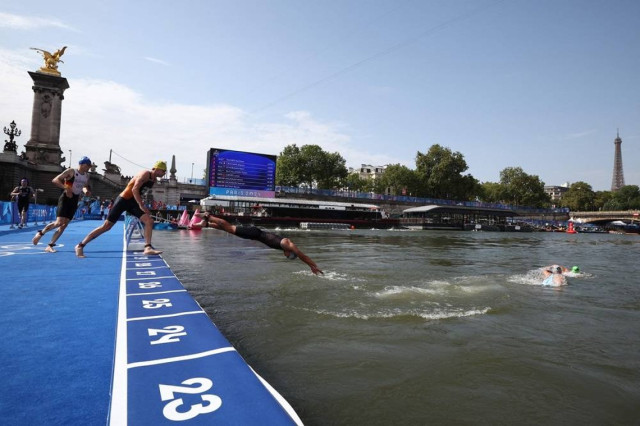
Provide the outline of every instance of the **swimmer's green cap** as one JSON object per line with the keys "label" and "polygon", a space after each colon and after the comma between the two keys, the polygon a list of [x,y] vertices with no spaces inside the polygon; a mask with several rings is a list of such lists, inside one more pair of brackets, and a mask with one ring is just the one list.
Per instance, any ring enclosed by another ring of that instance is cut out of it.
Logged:
{"label": "swimmer's green cap", "polygon": [[167,165],[165,161],[157,161],[152,168],[155,169],[157,169],[165,171],[167,170]]}
{"label": "swimmer's green cap", "polygon": [[577,266],[573,266],[571,270],[571,272],[578,273],[580,272],[580,268]]}

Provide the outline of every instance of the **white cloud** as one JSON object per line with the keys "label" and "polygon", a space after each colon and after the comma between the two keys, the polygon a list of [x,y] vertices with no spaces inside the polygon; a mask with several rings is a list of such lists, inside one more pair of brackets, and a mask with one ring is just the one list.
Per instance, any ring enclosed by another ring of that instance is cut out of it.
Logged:
{"label": "white cloud", "polygon": [[166,66],[170,66],[171,65],[167,62],[160,59],[155,58],[151,57],[144,57],[144,59],[148,61]]}
{"label": "white cloud", "polygon": [[590,129],[592,130],[588,130],[580,132],[573,133],[566,135],[565,135],[560,138],[562,140],[567,140],[580,139],[593,134],[597,132],[597,130],[595,129]]}
{"label": "white cloud", "polygon": [[[177,103],[156,103],[126,86],[110,81],[74,78],[69,84],[63,103],[60,146],[68,160],[71,149],[73,162],[86,154],[101,168],[113,149],[112,161],[120,166],[125,175],[135,174],[141,167],[150,167],[158,158],[171,162],[171,156],[175,155],[179,179],[190,178],[193,163],[194,177],[201,178],[209,148],[215,147],[278,155],[286,145],[294,143],[298,145],[316,144],[329,152],[339,152],[347,161],[347,166],[358,166],[362,163],[383,164],[399,161],[370,155],[351,146],[351,139],[344,131],[345,125],[340,123],[326,123],[303,111],[290,112],[277,122],[259,121],[239,108],[225,104],[203,105],[188,105]],[[8,123],[14,118],[23,132],[19,142],[21,148],[29,138],[33,97],[32,82],[26,71],[36,68],[28,57],[0,49],[0,93],[4,94],[0,102],[0,121]]]}
{"label": "white cloud", "polygon": [[22,54],[11,51],[0,49],[0,76],[0,94],[0,126],[4,126],[15,120],[19,128],[23,131],[22,135],[18,140],[18,144],[24,144],[28,140],[31,121],[31,115],[33,95],[32,87],[33,83],[27,72],[30,69],[36,69],[37,55],[32,58]]}
{"label": "white cloud", "polygon": [[56,19],[31,16],[24,16],[5,13],[0,12],[0,27],[1,27],[19,30],[31,30],[49,27],[54,27],[78,32],[78,30]]}

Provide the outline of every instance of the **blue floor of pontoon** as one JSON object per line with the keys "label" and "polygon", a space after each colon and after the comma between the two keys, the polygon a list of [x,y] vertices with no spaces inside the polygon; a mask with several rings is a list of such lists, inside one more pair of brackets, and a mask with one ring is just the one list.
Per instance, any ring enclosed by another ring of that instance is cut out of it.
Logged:
{"label": "blue floor of pontoon", "polygon": [[[0,299],[0,318],[4,331],[3,342],[0,346],[0,380],[4,387],[0,403],[0,424],[26,424],[103,425],[109,416],[112,424],[168,424],[180,419],[182,424],[294,424],[300,421],[284,400],[258,378],[185,290],[161,257],[141,255],[139,251],[123,252],[123,231],[119,225],[86,247],[86,259],[77,259],[73,251],[74,245],[99,222],[72,222],[59,241],[58,254],[43,253],[48,234],[37,247],[30,244],[35,229],[6,232],[0,228],[0,263],[3,293]],[[118,334],[117,347],[114,351],[116,328]],[[119,296],[124,302],[118,305]]]}
{"label": "blue floor of pontoon", "polygon": [[[98,222],[89,221],[71,224],[61,238],[57,254],[43,253],[44,245],[32,246],[31,239],[37,227],[0,235],[0,265],[1,271],[0,322],[4,331],[0,352],[0,382],[3,386],[0,402],[0,423],[21,425],[42,424],[105,424],[109,406],[118,295],[119,274],[122,256],[122,232],[107,233],[92,247],[87,248],[88,259],[76,259],[73,246]],[[42,243],[47,243],[51,234],[46,234]]]}

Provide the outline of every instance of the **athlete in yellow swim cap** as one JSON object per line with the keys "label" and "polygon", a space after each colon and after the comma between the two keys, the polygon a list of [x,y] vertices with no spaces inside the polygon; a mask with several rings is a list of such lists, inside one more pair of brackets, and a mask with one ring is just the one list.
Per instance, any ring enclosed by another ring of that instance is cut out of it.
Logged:
{"label": "athlete in yellow swim cap", "polygon": [[165,161],[159,160],[153,165],[152,169],[156,169],[165,171],[165,173],[167,169],[167,165]]}
{"label": "athlete in yellow swim cap", "polygon": [[122,213],[127,212],[137,217],[144,225],[145,246],[144,251],[144,255],[157,255],[163,252],[154,249],[151,244],[151,240],[154,221],[144,203],[142,194],[147,190],[153,186],[157,179],[165,175],[167,166],[165,161],[157,161],[151,170],[142,170],[136,176],[132,178],[124,189],[115,200],[107,218],[101,226],[96,228],[89,233],[75,248],[76,255],[81,258],[85,256],[83,252],[85,245],[105,232],[109,231],[118,220]]}

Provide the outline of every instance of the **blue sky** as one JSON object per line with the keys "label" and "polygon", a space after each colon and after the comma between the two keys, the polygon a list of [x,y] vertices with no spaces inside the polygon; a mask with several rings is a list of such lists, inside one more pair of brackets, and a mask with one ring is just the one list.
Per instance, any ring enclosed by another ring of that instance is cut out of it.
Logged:
{"label": "blue sky", "polygon": [[415,156],[436,143],[462,153],[474,178],[497,183],[501,169],[518,166],[550,185],[586,180],[596,190],[610,190],[616,130],[620,129],[626,183],[640,185],[640,1],[515,0],[510,1],[466,0],[183,1],[34,1],[0,3],[0,125],[5,126],[14,119],[24,132],[18,141],[23,145],[29,138],[33,92],[27,71],[37,71],[43,60],[30,46],[53,51],[68,45],[59,69],[70,85],[63,100],[61,146],[67,158],[88,155],[101,167],[113,149],[112,161],[129,174],[175,154],[180,179],[201,176],[208,148],[213,147],[277,154],[288,144],[317,144],[327,151],[340,153],[351,167],[400,163],[415,168]]}

